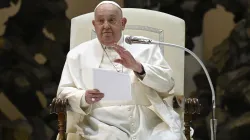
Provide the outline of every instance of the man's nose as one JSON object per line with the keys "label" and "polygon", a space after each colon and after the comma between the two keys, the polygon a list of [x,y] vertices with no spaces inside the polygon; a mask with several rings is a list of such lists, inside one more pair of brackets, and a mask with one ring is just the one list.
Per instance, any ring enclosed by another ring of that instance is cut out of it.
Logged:
{"label": "man's nose", "polygon": [[110,26],[107,20],[106,22],[105,20],[104,24],[104,28],[107,28],[105,29],[110,28]]}

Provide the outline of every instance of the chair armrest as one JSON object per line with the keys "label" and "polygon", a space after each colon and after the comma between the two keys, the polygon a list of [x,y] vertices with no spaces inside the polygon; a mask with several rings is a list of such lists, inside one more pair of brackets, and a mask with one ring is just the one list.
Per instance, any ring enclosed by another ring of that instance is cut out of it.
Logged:
{"label": "chair armrest", "polygon": [[187,139],[188,140],[190,140],[191,139],[190,134],[190,128],[192,120],[194,115],[196,115],[200,114],[201,104],[200,104],[198,99],[196,98],[186,98],[184,104],[185,104],[184,115],[184,119],[185,125],[184,123],[185,131],[186,132],[184,132]]}
{"label": "chair armrest", "polygon": [[66,140],[66,136],[65,133],[66,127],[65,123],[66,119],[66,107],[68,106],[68,102],[67,99],[54,98],[52,101],[52,103],[50,105],[50,114],[53,114],[54,113],[58,115],[58,128],[59,126],[58,131],[59,131],[58,140]]}

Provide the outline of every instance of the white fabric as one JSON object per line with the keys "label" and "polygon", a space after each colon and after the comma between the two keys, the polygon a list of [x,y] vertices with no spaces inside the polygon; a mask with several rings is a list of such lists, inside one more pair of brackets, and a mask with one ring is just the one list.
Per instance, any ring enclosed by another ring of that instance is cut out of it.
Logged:
{"label": "white fabric", "polygon": [[[88,122],[90,123],[92,127],[98,130],[100,135],[96,136],[100,139],[104,137],[100,131],[103,130],[109,134],[113,132],[122,133],[122,131],[114,131],[115,128],[106,126],[106,123],[100,123],[101,118],[105,118],[114,124],[120,124],[123,115],[110,117],[107,114],[114,112],[116,114],[121,114],[125,111],[123,109],[127,109],[130,104],[136,113],[131,117],[135,119],[135,126],[138,122],[137,128],[146,128],[144,129],[135,129],[138,130],[144,130],[138,132],[139,134],[134,137],[145,137],[145,134],[149,134],[154,130],[147,129],[144,125],[146,124],[155,126],[160,122],[156,119],[150,121],[145,119],[149,113],[144,114],[140,111],[144,110],[147,112],[152,111],[152,117],[157,118],[166,123],[163,123],[170,128],[163,130],[168,132],[163,137],[173,137],[173,140],[181,140],[183,136],[179,115],[174,111],[170,105],[166,106],[162,101],[159,95],[166,97],[169,96],[174,84],[171,77],[172,71],[161,54],[159,47],[152,45],[131,45],[124,43],[124,47],[139,61],[143,64],[146,74],[142,81],[131,71],[129,73],[131,77],[132,87],[132,93],[133,101],[115,102],[101,101],[88,107],[88,111],[80,107],[81,102],[78,98],[84,95],[86,89],[93,89],[91,75],[91,68],[98,68],[102,62],[103,50],[98,40],[96,39],[84,43],[69,52],[67,58],[58,90],[58,98],[68,98],[69,103],[73,111],[83,115],[90,114],[83,117],[83,120],[73,125],[79,134],[80,131],[84,137],[84,132],[91,133],[84,130],[80,124],[84,122],[89,118]],[[116,110],[117,105],[124,105],[120,112]],[[124,140],[128,140],[124,133]],[[128,130],[131,128],[125,127],[123,128]],[[107,139],[111,140],[108,134]],[[149,137],[144,140],[149,140]],[[148,127],[152,129],[155,127]],[[113,135],[114,139],[116,135]],[[160,136],[158,139],[162,139]]]}
{"label": "white fabric", "polygon": [[[156,126],[164,124],[162,120],[151,110],[146,107],[148,106],[142,105],[124,105],[118,104],[118,105],[103,107],[93,107],[90,115],[85,116],[85,120],[89,122],[80,127],[77,133],[82,134],[82,136],[88,139],[99,139],[103,140],[108,139],[106,140],[115,139],[122,139],[127,140],[131,138],[135,139],[144,140],[151,140],[160,139],[159,135],[163,130],[161,129],[153,131]],[[124,68],[119,63],[118,65],[113,62],[119,56],[112,48],[103,48],[107,53],[103,53],[103,58],[99,67],[103,69],[115,71],[118,69],[123,72],[127,73],[127,72],[131,73],[132,71],[128,69]],[[113,139],[110,134],[104,135],[101,131],[105,133],[110,132],[108,131],[112,130]],[[164,132],[161,138],[165,137],[169,137],[170,134],[166,135]],[[103,126],[96,131],[94,128],[98,126]],[[124,46],[123,42],[120,42],[119,45]],[[163,129],[168,132],[170,128]],[[121,41],[124,41],[122,36]],[[116,123],[120,121],[122,123]],[[115,131],[116,135],[113,135]],[[111,64],[112,62],[114,66]]]}

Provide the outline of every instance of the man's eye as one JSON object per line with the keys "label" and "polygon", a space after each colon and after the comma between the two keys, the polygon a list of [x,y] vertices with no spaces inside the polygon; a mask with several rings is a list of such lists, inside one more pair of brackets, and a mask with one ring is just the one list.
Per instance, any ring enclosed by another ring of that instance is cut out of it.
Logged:
{"label": "man's eye", "polygon": [[115,23],[115,19],[110,19],[109,22],[111,23]]}
{"label": "man's eye", "polygon": [[98,21],[101,23],[103,23],[105,21],[102,19]]}

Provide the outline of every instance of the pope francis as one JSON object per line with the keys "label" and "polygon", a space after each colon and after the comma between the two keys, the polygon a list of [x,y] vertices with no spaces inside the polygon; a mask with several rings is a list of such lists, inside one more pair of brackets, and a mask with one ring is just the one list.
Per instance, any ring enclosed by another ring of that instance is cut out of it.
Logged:
{"label": "pope francis", "polygon": [[[70,108],[75,114],[74,124],[66,127],[73,127],[75,131],[73,135],[77,135],[78,139],[97,140],[181,140],[185,139],[182,130],[180,117],[168,103],[164,103],[162,98],[169,96],[173,93],[174,81],[172,77],[172,71],[168,64],[162,55],[159,47],[155,45],[129,45],[123,39],[127,36],[122,33],[128,20],[123,16],[121,8],[117,3],[110,1],[103,1],[97,5],[94,11],[94,18],[92,22],[96,32],[97,38],[83,43],[74,48],[68,53],[58,89],[57,97],[62,98],[67,98],[69,102]],[[132,101],[101,101],[105,94],[97,89],[93,89],[92,82],[93,80],[89,71],[94,68],[98,68],[112,71],[129,73],[131,83]],[[76,139],[68,135],[68,139]]]}

